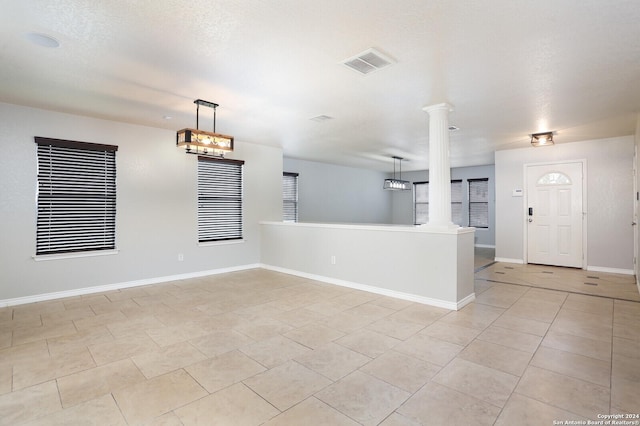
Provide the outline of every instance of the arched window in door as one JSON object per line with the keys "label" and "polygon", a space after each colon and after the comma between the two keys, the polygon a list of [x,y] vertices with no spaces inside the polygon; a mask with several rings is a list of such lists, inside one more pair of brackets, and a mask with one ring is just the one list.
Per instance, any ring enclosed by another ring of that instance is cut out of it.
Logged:
{"label": "arched window in door", "polygon": [[550,172],[540,177],[537,182],[538,185],[566,185],[571,184],[570,178],[566,175],[560,172]]}

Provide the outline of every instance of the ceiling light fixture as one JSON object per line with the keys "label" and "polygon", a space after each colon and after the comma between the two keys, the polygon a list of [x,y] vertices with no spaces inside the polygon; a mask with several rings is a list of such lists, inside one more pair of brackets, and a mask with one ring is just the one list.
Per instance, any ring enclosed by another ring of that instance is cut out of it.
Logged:
{"label": "ceiling light fixture", "polygon": [[[215,103],[199,99],[193,101],[197,106],[196,129],[186,128],[178,131],[176,137],[176,145],[179,147],[184,147],[187,153],[203,155],[209,155],[223,157],[225,152],[229,152],[233,151],[234,145],[234,137],[227,135],[216,133],[216,109],[219,105]],[[213,132],[199,130],[199,109],[200,105],[213,108],[214,112],[213,119]]]}
{"label": "ceiling light fixture", "polygon": [[[384,180],[383,189],[388,190],[411,190],[411,183],[408,181],[402,180],[401,169],[401,163],[404,158],[393,156],[394,167],[393,178],[389,178]],[[400,168],[399,178],[396,180],[396,160],[398,160]]]}
{"label": "ceiling light fixture", "polygon": [[541,133],[537,133],[531,134],[531,144],[535,147],[552,145],[554,144],[553,137],[553,132],[543,132]]}

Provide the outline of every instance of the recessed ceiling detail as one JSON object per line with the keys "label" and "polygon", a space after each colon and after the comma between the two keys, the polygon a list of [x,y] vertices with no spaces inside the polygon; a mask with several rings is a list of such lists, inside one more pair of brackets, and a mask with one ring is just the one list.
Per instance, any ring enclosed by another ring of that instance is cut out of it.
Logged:
{"label": "recessed ceiling detail", "polygon": [[391,59],[373,48],[371,48],[341,62],[348,67],[364,75],[368,74],[390,65],[395,62]]}

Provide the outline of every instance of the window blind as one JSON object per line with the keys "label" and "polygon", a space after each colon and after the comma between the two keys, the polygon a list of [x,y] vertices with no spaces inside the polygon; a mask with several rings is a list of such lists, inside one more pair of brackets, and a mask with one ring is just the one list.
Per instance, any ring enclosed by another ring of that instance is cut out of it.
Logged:
{"label": "window blind", "polygon": [[488,178],[483,178],[481,179],[469,179],[469,226],[480,228],[489,228],[489,216],[488,207],[489,203],[488,188]]}
{"label": "window blind", "polygon": [[463,199],[463,184],[462,180],[451,180],[451,218],[452,222],[460,226],[464,226],[463,223],[462,209]]}
{"label": "window blind", "polygon": [[298,218],[298,173],[283,172],[282,190],[283,206],[283,221],[290,222],[297,222]]}
{"label": "window blind", "polygon": [[429,187],[428,182],[414,182],[414,224],[418,225],[427,223],[429,219]]}
{"label": "window blind", "polygon": [[116,183],[116,156],[117,146],[36,137],[38,165],[37,178],[37,212],[36,255],[115,249]]}
{"label": "window blind", "polygon": [[243,161],[213,158],[199,156],[198,162],[198,242],[204,242],[239,239],[243,238]]}

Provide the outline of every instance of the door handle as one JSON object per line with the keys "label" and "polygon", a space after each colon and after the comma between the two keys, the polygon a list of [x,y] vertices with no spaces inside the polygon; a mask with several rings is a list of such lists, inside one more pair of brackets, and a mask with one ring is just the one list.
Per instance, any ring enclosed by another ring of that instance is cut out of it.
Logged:
{"label": "door handle", "polygon": [[633,226],[636,226],[637,225],[636,221],[634,221],[630,224]]}

